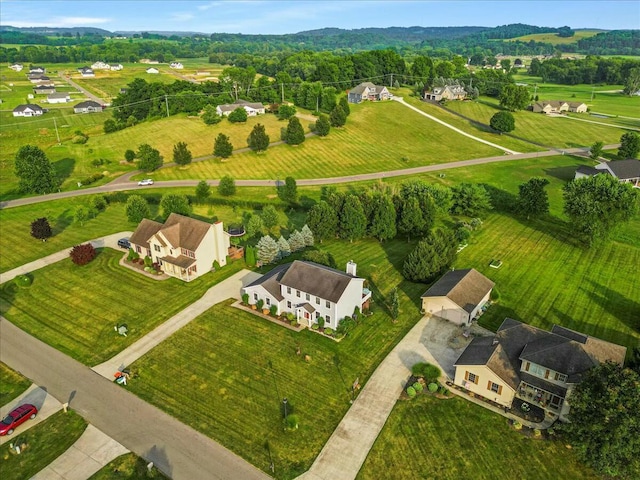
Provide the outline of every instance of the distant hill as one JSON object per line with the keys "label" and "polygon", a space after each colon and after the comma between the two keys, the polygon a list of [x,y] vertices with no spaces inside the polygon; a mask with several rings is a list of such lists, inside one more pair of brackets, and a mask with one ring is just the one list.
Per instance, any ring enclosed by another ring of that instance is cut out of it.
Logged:
{"label": "distant hill", "polygon": [[549,43],[555,45],[576,43],[582,39],[592,37],[600,33],[606,32],[603,30],[589,30],[586,29],[582,30],[575,30],[574,36],[568,37],[561,37],[556,33],[538,33],[520,36],[514,38],[504,39],[507,41],[517,41],[528,42],[532,40],[536,42]]}
{"label": "distant hill", "polygon": [[473,26],[439,27],[429,27],[414,26],[410,27],[396,27],[376,28],[372,27],[368,28],[352,29],[328,28],[304,31],[289,35],[296,36],[312,37],[325,36],[360,35],[372,35],[396,39],[420,41],[431,38],[457,38],[485,31],[491,30],[490,27]]}
{"label": "distant hill", "polygon": [[59,34],[66,34],[64,33],[75,35],[77,33],[81,35],[91,34],[103,36],[109,36],[113,35],[111,31],[93,27],[70,27],[66,28],[50,27],[15,27],[7,25],[5,26],[0,26],[0,32],[19,32],[27,34],[33,34],[47,36]]}

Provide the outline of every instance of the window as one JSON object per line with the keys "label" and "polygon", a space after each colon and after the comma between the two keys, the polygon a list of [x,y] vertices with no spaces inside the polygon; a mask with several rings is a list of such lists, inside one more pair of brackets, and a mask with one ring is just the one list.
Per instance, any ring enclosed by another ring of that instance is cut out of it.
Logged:
{"label": "window", "polygon": [[265,302],[267,306],[270,306],[271,304],[270,298],[268,297],[266,297]]}
{"label": "window", "polygon": [[306,296],[306,300],[309,301],[310,301],[310,294],[307,293]]}
{"label": "window", "polygon": [[301,292],[298,290],[296,290],[296,295],[298,298],[301,297]]}
{"label": "window", "polygon": [[567,378],[567,375],[561,374],[557,372],[555,374],[555,380],[562,382],[566,382]]}
{"label": "window", "polygon": [[290,294],[291,294],[291,287],[287,287],[287,293]]}
{"label": "window", "polygon": [[154,250],[157,252],[161,252],[161,247],[159,245],[155,244],[154,246]]}
{"label": "window", "polygon": [[258,301],[258,294],[256,293],[254,293],[254,300],[257,301]]}
{"label": "window", "polygon": [[326,303],[326,308],[330,308],[331,306],[331,302],[327,300]]}
{"label": "window", "polygon": [[318,320],[316,319],[320,318],[320,313],[316,311],[315,314],[315,319]]}
{"label": "window", "polygon": [[548,378],[548,370],[545,368],[539,365],[532,363],[531,363],[529,367],[529,372],[534,375],[543,378]]}
{"label": "window", "polygon": [[488,384],[487,389],[500,395],[502,391],[502,386],[495,383],[491,381],[489,381]]}
{"label": "window", "polygon": [[328,315],[326,315],[325,318],[326,323],[329,324],[330,324],[331,320],[331,317]]}
{"label": "window", "polygon": [[478,384],[478,376],[470,372],[466,371],[465,374],[465,380],[475,384]]}
{"label": "window", "polygon": [[318,306],[320,303],[320,298],[318,297],[316,297],[315,302]]}
{"label": "window", "polygon": [[292,305],[290,301],[287,301],[287,308],[290,309],[291,309]]}

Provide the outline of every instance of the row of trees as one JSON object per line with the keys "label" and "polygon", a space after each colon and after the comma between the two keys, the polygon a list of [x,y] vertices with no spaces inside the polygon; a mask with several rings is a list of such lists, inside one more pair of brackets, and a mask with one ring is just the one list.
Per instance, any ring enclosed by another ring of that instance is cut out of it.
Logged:
{"label": "row of trees", "polygon": [[292,253],[302,250],[307,247],[314,245],[314,237],[312,232],[308,226],[304,225],[300,231],[294,230],[286,240],[282,235],[276,240],[269,235],[261,237],[257,244],[257,259],[263,264],[269,264],[287,257]]}
{"label": "row of trees", "polygon": [[625,84],[633,69],[640,67],[640,61],[626,58],[607,58],[588,56],[582,59],[574,59],[552,58],[543,62],[534,58],[531,63],[529,73],[535,76],[540,76],[544,82],[574,85],[579,84]]}

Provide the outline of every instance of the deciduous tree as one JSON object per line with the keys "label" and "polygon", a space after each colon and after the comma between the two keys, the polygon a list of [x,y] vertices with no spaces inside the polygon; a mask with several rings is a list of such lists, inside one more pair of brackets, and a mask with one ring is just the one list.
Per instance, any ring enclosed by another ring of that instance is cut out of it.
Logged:
{"label": "deciduous tree", "polygon": [[620,147],[618,151],[618,156],[624,159],[632,159],[637,157],[640,150],[640,135],[634,132],[630,131],[622,135],[620,139]]}
{"label": "deciduous tree", "polygon": [[235,194],[236,190],[235,180],[229,175],[225,175],[220,179],[218,187],[218,193],[223,196],[231,196]]}
{"label": "deciduous tree", "polygon": [[155,170],[161,167],[163,163],[163,158],[158,150],[153,148],[147,144],[140,145],[136,154],[136,158],[138,159],[138,168],[146,172],[150,172]]}
{"label": "deciduous tree", "polygon": [[202,117],[203,122],[208,125],[218,124],[222,121],[222,117],[217,113],[216,106],[212,105],[207,105],[203,114]]}
{"label": "deciduous tree", "polygon": [[269,231],[278,224],[278,213],[273,205],[268,205],[263,208],[260,216],[261,216],[263,224]]}
{"label": "deciduous tree", "polygon": [[124,156],[126,161],[129,162],[133,162],[135,159],[136,154],[134,150],[128,149],[125,152]]}
{"label": "deciduous tree", "polygon": [[20,148],[17,153],[15,158],[14,169],[16,175],[19,179],[19,188],[22,192],[42,194],[51,192],[55,186],[55,177],[53,168],[45,153],[38,146],[26,145]]}
{"label": "deciduous tree", "polygon": [[37,239],[45,241],[52,236],[52,230],[48,220],[46,217],[42,217],[35,220],[31,223],[31,236]]}
{"label": "deciduous tree", "polygon": [[483,212],[492,208],[490,197],[488,193],[484,187],[480,185],[467,183],[461,183],[451,187],[452,195],[452,202],[451,213],[455,215],[465,215],[471,217],[477,217]]}
{"label": "deciduous tree", "polygon": [[499,111],[491,117],[490,122],[490,126],[495,130],[501,133],[507,133],[513,131],[515,128],[515,120],[513,116],[510,112],[504,111]]}
{"label": "deciduous tree", "polygon": [[173,152],[173,160],[176,164],[181,165],[186,165],[192,162],[192,154],[187,147],[187,144],[184,142],[179,142],[174,145]]}
{"label": "deciduous tree", "polygon": [[248,115],[246,111],[243,107],[238,107],[229,114],[227,118],[232,123],[243,123],[247,121],[248,117]]}
{"label": "deciduous tree", "polygon": [[568,216],[571,229],[585,244],[590,245],[607,238],[615,229],[631,219],[638,212],[640,197],[637,190],[627,183],[620,183],[615,177],[608,175],[595,175],[574,180],[568,183],[563,189],[564,205],[564,212]]}
{"label": "deciduous tree", "polygon": [[277,116],[279,120],[287,120],[291,118],[296,114],[296,110],[295,106],[291,105],[280,105]]}
{"label": "deciduous tree", "polygon": [[211,193],[210,187],[206,180],[202,180],[197,184],[195,192],[195,196],[199,203],[204,203],[208,199]]}
{"label": "deciduous tree", "polygon": [[637,93],[640,89],[640,67],[636,67],[629,70],[626,80],[624,89],[624,93],[631,96]]}
{"label": "deciduous tree", "polygon": [[267,151],[265,150],[269,147],[270,139],[265,130],[264,124],[257,123],[253,128],[247,140],[248,145],[251,150],[258,152]]}
{"label": "deciduous tree", "polygon": [[166,194],[161,197],[160,205],[164,217],[167,218],[172,213],[188,216],[192,214],[192,208],[186,195],[172,194]]}
{"label": "deciduous tree", "polygon": [[87,264],[93,260],[97,254],[96,250],[91,243],[82,244],[74,246],[70,252],[70,257],[73,263],[80,266]]}
{"label": "deciduous tree", "polygon": [[215,140],[213,154],[218,157],[227,158],[232,155],[233,151],[233,147],[228,136],[223,134],[224,133],[219,133]]}
{"label": "deciduous tree", "polygon": [[83,226],[85,221],[87,221],[89,217],[89,214],[87,210],[84,206],[79,206],[75,209],[74,216],[74,220],[75,222],[80,224],[80,226]]}
{"label": "deciduous tree", "polygon": [[148,203],[145,198],[139,195],[132,195],[127,198],[125,209],[127,219],[131,222],[136,223],[140,223],[143,218],[150,218],[150,209]]}
{"label": "deciduous tree", "polygon": [[603,152],[603,148],[604,144],[602,141],[595,141],[590,148],[590,158],[597,161],[599,159]]}
{"label": "deciduous tree", "polygon": [[519,214],[526,215],[527,219],[532,216],[537,217],[549,213],[549,202],[547,193],[544,187],[550,183],[546,178],[539,177],[535,177],[519,185],[519,194],[517,208]]}
{"label": "deciduous tree", "polygon": [[571,407],[569,415],[570,423],[563,424],[561,428],[568,436],[579,458],[605,476],[626,479],[640,478],[640,437],[638,433],[640,426],[640,376],[637,372],[614,363],[605,362],[587,371],[569,396]]}

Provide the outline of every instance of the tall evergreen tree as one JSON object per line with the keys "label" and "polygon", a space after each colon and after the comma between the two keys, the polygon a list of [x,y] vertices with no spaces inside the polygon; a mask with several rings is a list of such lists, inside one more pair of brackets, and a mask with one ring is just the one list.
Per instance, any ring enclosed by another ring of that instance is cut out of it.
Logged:
{"label": "tall evergreen tree", "polygon": [[331,126],[336,127],[341,127],[345,125],[347,117],[347,115],[341,105],[337,104],[331,112],[329,118]]}
{"label": "tall evergreen tree", "polygon": [[402,202],[401,211],[398,223],[398,230],[402,233],[407,236],[407,240],[410,241],[411,234],[420,235],[425,229],[426,224],[418,201],[415,196],[411,196]]}
{"label": "tall evergreen tree", "polygon": [[230,175],[224,175],[220,180],[218,186],[218,193],[223,196],[231,196],[235,194],[236,190],[235,180]]}
{"label": "tall evergreen tree", "polygon": [[425,239],[420,241],[416,247],[408,256],[403,265],[403,276],[410,281],[426,283],[433,281],[437,276],[441,274],[451,266],[456,258],[458,242],[453,232],[446,230],[436,230],[428,235]]}
{"label": "tall evergreen tree", "polygon": [[22,192],[42,194],[51,192],[55,186],[55,181],[54,170],[45,153],[38,146],[26,145],[20,148],[17,153],[15,158],[14,169],[16,175],[19,179],[19,188]]}
{"label": "tall evergreen tree", "polygon": [[315,124],[315,133],[319,136],[323,137],[329,135],[331,126],[327,115],[321,114]]}
{"label": "tall evergreen tree", "polygon": [[375,197],[374,206],[370,230],[371,235],[378,239],[381,242],[395,237],[397,233],[396,224],[396,210],[390,195],[386,194],[380,194]]}
{"label": "tall evergreen tree", "polygon": [[173,160],[176,164],[181,165],[186,165],[192,162],[192,154],[187,147],[187,144],[184,142],[179,142],[174,145],[173,152]]}
{"label": "tall evergreen tree", "polygon": [[297,145],[301,144],[305,141],[305,137],[304,130],[301,124],[299,119],[296,117],[291,117],[289,120],[285,135],[285,142],[290,145]]}
{"label": "tall evergreen tree", "polygon": [[125,207],[125,212],[127,216],[128,222],[139,223],[145,218],[150,218],[150,209],[147,200],[143,197],[139,195],[132,195],[127,198],[127,201]]}
{"label": "tall evergreen tree", "polygon": [[259,123],[254,126],[247,140],[248,145],[251,150],[258,152],[267,151],[265,150],[269,147],[270,139],[265,130],[265,126]]}
{"label": "tall evergreen tree", "polygon": [[341,106],[344,112],[347,117],[349,116],[351,112],[347,96],[342,96],[344,97],[341,97],[338,104]]}
{"label": "tall evergreen tree", "polygon": [[209,197],[211,193],[210,187],[206,180],[202,180],[196,185],[195,196],[200,203],[204,203]]}
{"label": "tall evergreen tree", "polygon": [[270,236],[266,235],[261,238],[258,242],[257,247],[257,256],[258,260],[264,264],[268,264],[273,262],[277,260],[280,252],[277,242]]}
{"label": "tall evergreen tree", "polygon": [[620,139],[620,147],[618,151],[618,156],[624,159],[632,159],[637,157],[640,150],[640,136],[635,132],[630,131],[622,135]]}
{"label": "tall evergreen tree", "polygon": [[136,158],[138,159],[138,168],[146,172],[150,172],[155,170],[159,168],[163,165],[163,158],[158,150],[153,148],[147,144],[140,145],[136,154]]}
{"label": "tall evergreen tree", "polygon": [[352,242],[363,237],[366,234],[367,220],[359,198],[354,194],[350,194],[345,197],[344,204],[340,213],[339,232],[341,237],[348,239]]}
{"label": "tall evergreen tree", "polygon": [[219,133],[215,140],[214,144],[213,155],[223,158],[227,158],[232,155],[233,151],[233,147],[228,136],[223,134],[224,133]]}
{"label": "tall evergreen tree", "polygon": [[309,210],[307,217],[307,223],[317,239],[321,244],[324,239],[331,238],[335,238],[338,226],[338,216],[335,209],[330,206],[326,201],[322,200]]}
{"label": "tall evergreen tree", "polygon": [[278,186],[278,193],[280,198],[284,201],[290,204],[296,204],[298,199],[297,188],[297,184],[294,178],[290,176],[286,177],[284,185]]}
{"label": "tall evergreen tree", "polygon": [[314,237],[312,232],[308,225],[305,224],[302,228],[301,230],[301,234],[304,240],[305,244],[305,246],[313,246],[314,244]]}
{"label": "tall evergreen tree", "polygon": [[296,252],[305,248],[305,241],[303,236],[298,230],[294,230],[294,232],[290,236],[288,240],[290,247],[292,252]]}
{"label": "tall evergreen tree", "polygon": [[279,252],[279,257],[282,258],[288,257],[291,253],[291,248],[288,241],[282,236],[280,236],[277,243],[278,244]]}
{"label": "tall evergreen tree", "polygon": [[278,215],[277,211],[273,205],[268,205],[263,208],[260,216],[261,216],[264,225],[269,231],[278,224]]}

